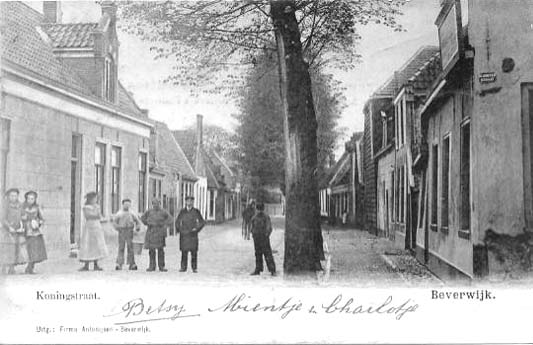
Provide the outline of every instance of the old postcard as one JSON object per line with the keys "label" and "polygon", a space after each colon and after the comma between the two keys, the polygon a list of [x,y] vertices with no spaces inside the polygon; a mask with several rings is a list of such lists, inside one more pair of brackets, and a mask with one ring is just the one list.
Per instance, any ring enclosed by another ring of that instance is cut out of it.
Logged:
{"label": "old postcard", "polygon": [[533,0],[193,0],[189,1],[1,1],[0,156],[0,344],[151,343],[531,343],[533,218]]}

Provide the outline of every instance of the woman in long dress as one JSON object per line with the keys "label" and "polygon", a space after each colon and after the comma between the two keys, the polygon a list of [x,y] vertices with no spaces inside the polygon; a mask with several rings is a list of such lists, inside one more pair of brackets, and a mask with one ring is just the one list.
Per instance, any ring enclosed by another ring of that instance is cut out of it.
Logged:
{"label": "woman in long dress", "polygon": [[44,239],[41,230],[44,220],[41,213],[40,208],[36,202],[37,197],[37,193],[33,191],[30,191],[25,194],[25,201],[22,206],[22,220],[24,225],[26,238],[26,243],[28,254],[28,264],[25,272],[28,274],[35,274],[34,270],[35,264],[43,261],[47,259],[46,249]]}
{"label": "woman in long dress", "polygon": [[5,194],[7,201],[0,217],[0,263],[2,267],[2,273],[15,274],[15,265],[20,265],[26,263],[27,255],[24,237],[24,229],[22,223],[21,203],[19,201],[19,190],[16,188],[10,188]]}
{"label": "woman in long dress", "polygon": [[80,241],[79,260],[85,264],[79,271],[88,271],[90,262],[94,262],[94,271],[100,271],[103,269],[98,265],[98,261],[108,255],[107,247],[105,242],[104,233],[101,223],[101,218],[100,207],[97,203],[97,195],[95,192],[91,192],[86,195],[86,202],[83,208],[83,212],[85,219],[85,227],[82,229]]}

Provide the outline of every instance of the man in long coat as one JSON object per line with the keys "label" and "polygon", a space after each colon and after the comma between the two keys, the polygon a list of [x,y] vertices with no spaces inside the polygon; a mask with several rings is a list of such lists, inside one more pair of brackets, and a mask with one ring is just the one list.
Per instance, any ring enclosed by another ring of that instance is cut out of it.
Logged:
{"label": "man in long coat", "polygon": [[199,210],[193,207],[194,198],[191,196],[186,196],[186,207],[181,210],[175,222],[176,229],[180,234],[180,249],[182,254],[181,259],[181,267],[180,272],[184,272],[187,270],[188,260],[188,253],[191,252],[191,264],[193,272],[197,273],[197,260],[199,241],[198,234],[204,226],[205,222]]}
{"label": "man in long coat", "polygon": [[160,271],[166,273],[164,248],[166,244],[167,229],[172,220],[172,218],[167,211],[162,208],[159,199],[152,199],[152,209],[147,210],[141,217],[141,221],[147,226],[147,230],[145,240],[145,248],[149,250],[149,266],[147,270],[148,272],[155,271],[156,265],[156,250],[157,252],[157,263]]}

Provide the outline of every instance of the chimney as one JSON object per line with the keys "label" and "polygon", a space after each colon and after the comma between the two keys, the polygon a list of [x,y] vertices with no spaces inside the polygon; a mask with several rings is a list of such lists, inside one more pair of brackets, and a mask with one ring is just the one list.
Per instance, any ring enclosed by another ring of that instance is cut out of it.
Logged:
{"label": "chimney", "polygon": [[200,114],[198,114],[197,117],[197,128],[196,133],[197,139],[196,137],[196,142],[198,149],[202,148],[203,144],[203,116]]}
{"label": "chimney", "polygon": [[43,8],[44,22],[47,23],[61,23],[62,19],[62,15],[61,6],[59,1],[43,1]]}
{"label": "chimney", "polygon": [[147,109],[141,109],[141,113],[144,114],[142,115],[148,118],[149,116],[149,110]]}
{"label": "chimney", "polygon": [[111,20],[111,25],[114,26],[116,22],[117,6],[115,2],[113,1],[101,1],[100,4],[102,15],[102,16],[106,14],[108,15]]}

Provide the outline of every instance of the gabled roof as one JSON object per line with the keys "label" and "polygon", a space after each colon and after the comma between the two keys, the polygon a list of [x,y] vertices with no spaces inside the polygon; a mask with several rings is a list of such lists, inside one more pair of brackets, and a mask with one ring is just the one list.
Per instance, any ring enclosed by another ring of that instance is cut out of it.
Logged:
{"label": "gabled roof", "polygon": [[42,15],[28,6],[21,2],[9,1],[0,3],[0,19],[2,31],[1,35],[2,59],[15,65],[34,75],[68,88],[89,95],[92,93],[80,76],[67,66],[61,63],[54,55],[51,47],[43,38],[37,29],[42,21]]}
{"label": "gabled roof", "polygon": [[417,90],[422,90],[426,91],[430,89],[433,84],[442,71],[440,57],[440,53],[436,53],[423,65],[416,72],[407,82],[410,86]]}
{"label": "gabled roof", "polygon": [[435,46],[424,46],[417,51],[414,55],[379,88],[374,92],[370,98],[393,98],[401,88],[412,76],[416,74],[419,69],[437,54],[441,54],[439,48]]}
{"label": "gabled roof", "polygon": [[119,80],[118,98],[118,102],[120,107],[134,114],[138,117],[148,118],[147,114],[145,114],[137,104],[130,92],[124,87]]}
{"label": "gabled roof", "polygon": [[52,41],[52,46],[55,48],[90,48],[94,46],[93,32],[97,29],[98,25],[97,23],[77,23],[59,24],[54,23],[50,24],[45,24],[41,25]]}
{"label": "gabled roof", "polygon": [[[0,11],[2,59],[2,67],[6,66],[46,83],[112,109],[143,120],[148,120],[122,85],[119,85],[119,104],[109,102],[93,94],[87,83],[77,72],[54,55],[53,48],[54,42],[44,30],[43,15],[22,2],[12,1],[0,2]],[[74,41],[71,44],[82,44]],[[86,27],[90,24],[82,24]],[[65,37],[65,43],[69,40]]]}
{"label": "gabled roof", "polygon": [[175,172],[179,173],[186,178],[196,180],[197,178],[193,169],[182,150],[169,129],[165,123],[157,121],[155,124],[155,129],[157,140],[150,145],[154,145],[157,143],[155,158],[156,159],[155,163],[156,167],[173,170]]}
{"label": "gabled roof", "polygon": [[350,170],[351,165],[350,162],[351,158],[349,152],[345,151],[335,166],[330,177],[330,179],[328,182],[329,186],[332,187],[339,183],[343,178]]}
{"label": "gabled roof", "polygon": [[196,135],[193,131],[187,130],[175,130],[171,132],[181,147],[185,155],[191,164],[194,167],[194,159],[196,152]]}

